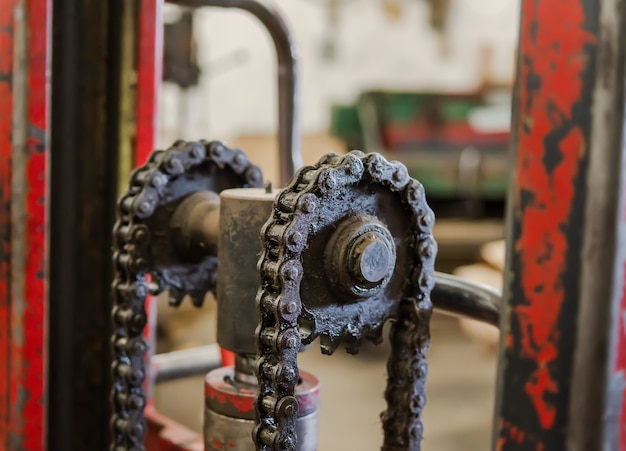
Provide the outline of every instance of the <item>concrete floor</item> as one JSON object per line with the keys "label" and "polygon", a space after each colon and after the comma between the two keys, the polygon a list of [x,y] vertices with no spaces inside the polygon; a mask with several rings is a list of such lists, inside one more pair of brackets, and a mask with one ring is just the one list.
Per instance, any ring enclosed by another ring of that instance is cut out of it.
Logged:
{"label": "concrete floor", "polygon": [[[490,449],[490,437],[495,387],[496,355],[481,345],[473,342],[459,329],[457,320],[436,314],[431,324],[432,344],[429,353],[429,376],[427,384],[428,400],[424,415],[425,434],[424,451],[484,451]],[[358,356],[348,355],[340,349],[331,357],[321,355],[318,347],[314,346],[300,356],[300,368],[315,374],[321,381],[321,409],[319,437],[319,451],[362,450],[378,450],[383,438],[378,414],[386,408],[383,397],[388,349],[384,343],[379,347],[367,345]],[[160,385],[157,391],[157,406],[165,413],[191,428],[199,431],[202,420],[202,377]]]}

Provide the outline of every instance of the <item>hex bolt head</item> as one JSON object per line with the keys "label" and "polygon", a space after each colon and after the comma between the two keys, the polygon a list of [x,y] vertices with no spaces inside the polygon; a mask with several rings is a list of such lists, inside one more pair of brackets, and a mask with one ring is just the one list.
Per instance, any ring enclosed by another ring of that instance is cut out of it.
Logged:
{"label": "hex bolt head", "polygon": [[357,280],[368,283],[377,283],[382,281],[389,273],[393,268],[395,264],[394,257],[385,240],[375,232],[369,232],[359,238],[352,247],[348,259],[349,269],[352,274]]}

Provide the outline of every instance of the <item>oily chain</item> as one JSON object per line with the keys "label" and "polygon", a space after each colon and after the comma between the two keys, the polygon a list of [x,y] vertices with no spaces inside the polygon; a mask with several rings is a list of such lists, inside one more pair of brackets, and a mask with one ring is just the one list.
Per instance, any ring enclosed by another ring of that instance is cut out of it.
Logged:
{"label": "oily chain", "polygon": [[111,425],[113,437],[111,451],[144,450],[143,442],[146,428],[143,410],[146,402],[146,397],[143,390],[146,376],[147,346],[143,336],[147,318],[145,303],[147,294],[157,294],[168,288],[155,279],[149,284],[151,232],[143,222],[149,219],[160,205],[173,200],[167,189],[169,181],[210,161],[219,168],[230,170],[241,177],[242,185],[259,185],[262,176],[258,168],[250,163],[243,152],[229,149],[220,142],[186,142],[181,140],[176,142],[167,150],[153,152],[148,162],[132,173],[128,191],[121,198],[118,204],[118,219],[113,231],[114,250],[113,259],[115,272],[113,286],[115,301],[112,314],[113,328],[112,344],[113,348],[113,386],[111,396],[113,411]]}
{"label": "oily chain", "polygon": [[422,437],[421,411],[425,403],[424,385],[427,371],[426,352],[430,343],[429,322],[432,310],[430,292],[434,285],[434,261],[437,249],[431,233],[435,215],[427,205],[422,185],[409,177],[405,165],[388,161],[378,154],[366,154],[356,151],[345,155],[329,154],[316,165],[302,168],[289,186],[280,193],[274,204],[273,215],[263,228],[264,252],[259,262],[261,285],[256,298],[261,320],[257,333],[259,356],[257,367],[259,390],[256,400],[257,424],[252,434],[258,451],[290,451],[296,448],[295,421],[299,405],[293,393],[299,378],[297,355],[301,345],[301,338],[298,331],[298,320],[302,307],[299,289],[303,274],[302,253],[307,244],[310,231],[314,234],[316,213],[322,202],[343,188],[361,183],[382,184],[398,194],[411,215],[413,260],[405,298],[400,301],[398,316],[393,326],[390,339],[392,350],[388,363],[388,382],[385,393],[388,409],[381,415],[385,436],[383,451],[419,451]]}

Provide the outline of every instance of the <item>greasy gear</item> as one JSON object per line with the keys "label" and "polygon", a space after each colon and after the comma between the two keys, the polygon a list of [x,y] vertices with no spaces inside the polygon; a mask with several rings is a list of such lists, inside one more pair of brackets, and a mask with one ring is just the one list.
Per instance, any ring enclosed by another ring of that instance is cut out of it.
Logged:
{"label": "greasy gear", "polygon": [[127,450],[144,450],[143,441],[146,429],[143,412],[146,400],[143,388],[146,372],[147,347],[143,334],[147,319],[145,305],[146,295],[170,290],[170,302],[177,306],[187,294],[196,306],[200,306],[206,294],[215,289],[217,257],[211,254],[191,261],[177,254],[169,228],[171,217],[177,206],[188,196],[199,191],[219,192],[225,189],[240,187],[261,187],[263,183],[261,170],[250,163],[242,151],[229,149],[220,142],[192,142],[178,141],[167,150],[154,152],[147,163],[133,172],[128,190],[121,198],[118,205],[118,220],[114,228],[114,275],[113,288],[115,300],[112,316],[113,324],[113,387],[111,396],[113,407],[111,425],[113,438],[111,448],[116,451]]}
{"label": "greasy gear", "polygon": [[[385,438],[383,450],[419,450],[422,436],[421,411],[425,403],[424,385],[427,371],[426,352],[429,345],[429,321],[432,310],[430,292],[435,282],[434,265],[437,247],[432,235],[434,215],[426,202],[422,185],[409,177],[405,166],[397,162],[389,162],[377,153],[366,154],[356,151],[345,155],[329,154],[315,165],[302,168],[289,186],[280,193],[274,203],[274,213],[261,232],[265,250],[259,262],[261,286],[256,297],[261,319],[257,332],[259,359],[256,367],[260,386],[256,401],[257,421],[253,434],[257,449],[263,451],[294,450],[296,445],[295,420],[298,407],[293,393],[299,377],[297,355],[302,346],[319,336],[323,352],[330,354],[343,342],[349,352],[356,353],[362,337],[380,343],[383,323],[391,317],[394,321],[391,333],[392,352],[388,362],[388,383],[385,395],[389,407],[382,415]],[[373,249],[384,249],[388,242],[396,247],[383,254],[382,267],[367,268],[362,283],[345,288],[346,280],[335,279],[336,267],[329,270],[328,243],[342,226],[357,216],[363,217],[366,225],[370,222],[380,238]]]}

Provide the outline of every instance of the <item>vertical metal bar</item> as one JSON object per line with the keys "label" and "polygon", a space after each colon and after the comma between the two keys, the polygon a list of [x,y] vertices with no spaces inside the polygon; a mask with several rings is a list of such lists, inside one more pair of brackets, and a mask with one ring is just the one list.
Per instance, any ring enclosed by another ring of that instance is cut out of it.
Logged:
{"label": "vertical metal bar", "polygon": [[518,77],[516,88],[516,113],[513,119],[514,147],[517,165],[508,218],[510,227],[505,286],[505,306],[501,323],[502,335],[494,441],[494,450],[581,450],[618,449],[614,447],[603,448],[603,443],[611,443],[616,433],[605,419],[611,411],[608,400],[624,393],[607,384],[610,369],[609,350],[609,325],[625,313],[619,306],[619,295],[623,276],[616,250],[624,239],[619,230],[616,206],[625,181],[621,140],[624,115],[624,0],[522,0]]}
{"label": "vertical metal bar", "polygon": [[0,9],[0,447],[6,448],[9,440],[10,428],[10,409],[9,380],[11,296],[10,284],[11,276],[11,228],[12,138],[12,128],[13,90],[12,86],[14,34],[13,10],[18,0],[14,0]]}
{"label": "vertical metal bar", "polygon": [[50,7],[50,0],[14,0],[0,8],[0,165],[0,315],[0,380],[0,448],[7,449],[39,450],[43,448],[46,432],[45,413],[46,363],[45,347],[47,302],[46,297],[46,223],[48,140]]}
{"label": "vertical metal bar", "polygon": [[583,259],[580,281],[580,302],[572,374],[571,404],[569,408],[569,426],[567,430],[567,450],[584,451],[592,449],[618,450],[626,448],[617,446],[620,436],[625,437],[626,423],[624,418],[620,419],[619,411],[624,408],[624,375],[616,366],[616,359],[620,359],[616,347],[620,339],[619,328],[624,322],[626,310],[620,306],[623,293],[626,229],[623,206],[626,187],[626,149],[623,144],[624,134],[624,90],[626,62],[626,0],[604,0],[599,2],[597,44],[596,80],[591,99],[591,125],[588,174],[586,178],[586,199],[583,234],[580,252]]}
{"label": "vertical metal bar", "polygon": [[47,328],[47,317],[48,229],[47,212],[49,196],[48,187],[50,79],[51,0],[23,0],[25,17],[23,33],[26,41],[27,66],[26,107],[24,165],[25,184],[23,197],[25,206],[24,217],[14,219],[24,225],[24,267],[17,269],[25,274],[23,291],[24,307],[21,318],[23,364],[22,373],[24,390],[18,395],[23,398],[24,437],[23,450],[38,450],[44,447],[46,434],[45,407],[45,394],[47,370],[46,352]]}
{"label": "vertical metal bar", "polygon": [[110,327],[112,266],[110,257],[111,237],[116,205],[119,149],[120,106],[119,102],[122,35],[120,31],[124,0],[63,0],[53,2],[51,152],[50,239],[49,339],[47,345],[50,357],[49,372],[49,405],[47,449],[53,451],[78,450],[103,451],[108,448],[110,375]]}
{"label": "vertical metal bar", "polygon": [[[158,114],[157,110],[158,100],[158,90],[161,83],[162,67],[163,33],[162,0],[140,0],[138,23],[137,77],[136,118],[136,145],[134,163],[137,167],[145,163],[155,148],[156,142]],[[144,331],[144,337],[150,348],[147,356],[148,360],[153,353],[156,342],[156,299],[149,295],[146,301],[146,311],[148,315],[148,321]],[[153,378],[148,375],[145,390],[151,403],[153,388]],[[150,364],[146,361],[146,368],[150,369]]]}
{"label": "vertical metal bar", "polygon": [[167,0],[171,3],[192,7],[201,7],[208,6],[240,9],[249,12],[263,24],[272,37],[277,53],[278,65],[279,129],[278,133],[279,143],[279,173],[281,186],[286,186],[292,178],[296,169],[302,167],[299,114],[299,91],[297,75],[298,50],[292,38],[289,30],[278,11],[266,3],[258,0]]}

